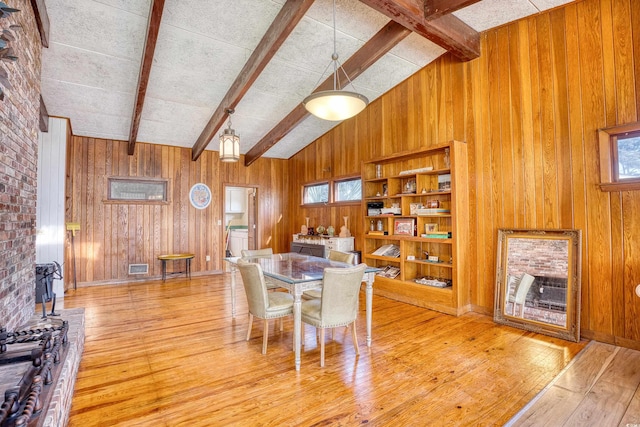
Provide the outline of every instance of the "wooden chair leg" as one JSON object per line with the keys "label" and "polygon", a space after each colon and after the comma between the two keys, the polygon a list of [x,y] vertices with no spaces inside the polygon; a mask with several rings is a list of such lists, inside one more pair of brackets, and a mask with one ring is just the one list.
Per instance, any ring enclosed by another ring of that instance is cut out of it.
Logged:
{"label": "wooden chair leg", "polygon": [[268,338],[268,332],[269,324],[267,319],[264,319],[264,324],[263,341],[262,354],[266,354]]}
{"label": "wooden chair leg", "polygon": [[359,355],[359,349],[357,336],[356,329],[356,323],[355,321],[351,324],[352,334],[353,344],[354,344],[356,355]]}
{"label": "wooden chair leg", "polygon": [[248,329],[247,333],[246,340],[249,341],[251,333],[253,320],[253,315],[251,314],[249,314],[249,320]]}
{"label": "wooden chair leg", "polygon": [[320,337],[321,355],[320,366],[324,368],[325,352],[325,329],[321,327],[320,332]]}

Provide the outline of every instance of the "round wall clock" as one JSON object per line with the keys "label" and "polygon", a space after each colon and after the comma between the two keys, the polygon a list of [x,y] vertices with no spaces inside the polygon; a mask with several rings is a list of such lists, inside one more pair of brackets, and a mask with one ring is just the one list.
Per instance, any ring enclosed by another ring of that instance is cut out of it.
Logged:
{"label": "round wall clock", "polygon": [[209,188],[206,184],[200,183],[196,183],[191,189],[189,194],[189,198],[192,205],[194,207],[197,209],[204,209],[210,204],[211,200],[211,192]]}

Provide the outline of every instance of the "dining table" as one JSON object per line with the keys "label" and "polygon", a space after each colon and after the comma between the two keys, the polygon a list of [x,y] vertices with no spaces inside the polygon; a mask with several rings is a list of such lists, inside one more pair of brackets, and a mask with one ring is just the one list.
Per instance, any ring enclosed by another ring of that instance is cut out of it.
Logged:
{"label": "dining table", "polygon": [[[307,290],[321,288],[324,271],[326,267],[337,268],[344,268],[353,267],[352,264],[334,261],[324,258],[296,253],[282,253],[269,255],[242,257],[245,261],[259,264],[265,277],[269,277],[272,282],[276,281],[278,285],[287,290],[294,296],[293,312],[294,318],[294,336],[295,368],[299,372],[301,360],[301,315],[302,293]],[[371,332],[373,284],[376,272],[380,271],[380,268],[367,266],[363,276],[365,284],[366,326],[366,345],[371,348]],[[229,263],[231,275],[231,293],[232,317],[236,316],[236,277],[238,257],[227,257],[223,259]]]}

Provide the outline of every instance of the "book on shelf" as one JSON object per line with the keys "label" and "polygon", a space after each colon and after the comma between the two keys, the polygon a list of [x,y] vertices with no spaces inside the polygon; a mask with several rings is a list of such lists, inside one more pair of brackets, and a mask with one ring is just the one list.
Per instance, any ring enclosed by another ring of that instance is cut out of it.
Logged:
{"label": "book on shelf", "polygon": [[422,236],[420,237],[427,238],[434,238],[447,239],[452,237],[450,232],[435,232],[431,231],[420,235]]}
{"label": "book on shelf", "polygon": [[400,273],[400,267],[390,266],[391,265],[387,266],[382,270],[381,270],[377,273],[376,274],[383,277],[390,278],[396,278]]}
{"label": "book on shelf", "polygon": [[367,232],[369,233],[367,234],[371,235],[388,235],[388,232],[386,231],[380,231],[375,230]]}
{"label": "book on shelf", "polygon": [[388,244],[380,247],[375,251],[371,254],[377,256],[396,257],[396,258],[400,256],[400,249],[398,245],[392,244]]}

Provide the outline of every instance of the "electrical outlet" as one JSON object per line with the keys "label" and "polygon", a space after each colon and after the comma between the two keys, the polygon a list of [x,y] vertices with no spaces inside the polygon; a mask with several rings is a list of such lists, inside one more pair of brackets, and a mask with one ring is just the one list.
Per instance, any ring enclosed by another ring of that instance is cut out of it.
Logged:
{"label": "electrical outlet", "polygon": [[206,262],[209,262],[210,260],[210,255],[206,255]]}

